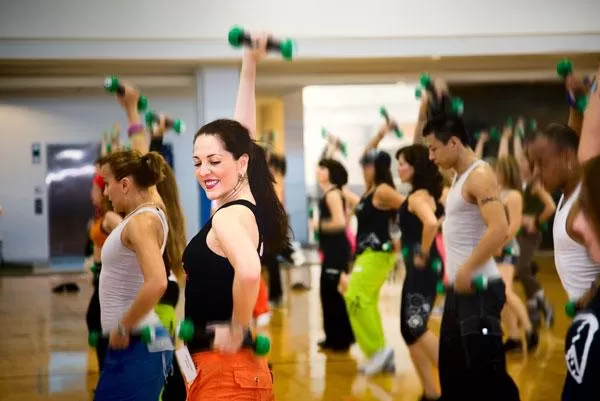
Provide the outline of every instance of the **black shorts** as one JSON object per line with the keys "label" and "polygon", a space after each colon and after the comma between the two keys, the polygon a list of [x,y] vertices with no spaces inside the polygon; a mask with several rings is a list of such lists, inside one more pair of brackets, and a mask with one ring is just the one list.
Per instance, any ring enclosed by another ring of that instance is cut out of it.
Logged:
{"label": "black shorts", "polygon": [[413,345],[427,330],[428,321],[436,298],[436,285],[439,277],[432,267],[430,261],[425,267],[421,268],[414,267],[413,260],[405,260],[406,272],[406,277],[403,285],[401,301],[401,306],[400,327],[401,333],[407,345]]}

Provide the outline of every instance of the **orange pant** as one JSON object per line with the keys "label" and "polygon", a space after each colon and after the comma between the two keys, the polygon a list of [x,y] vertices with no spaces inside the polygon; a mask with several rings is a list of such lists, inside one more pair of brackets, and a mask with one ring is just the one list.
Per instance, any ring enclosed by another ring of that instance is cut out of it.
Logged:
{"label": "orange pant", "polygon": [[229,401],[274,401],[273,388],[273,379],[266,359],[256,357],[251,350],[244,349],[235,354],[222,354],[215,351],[209,351],[192,354],[192,358],[197,372],[196,378],[189,388],[187,401],[231,400]]}

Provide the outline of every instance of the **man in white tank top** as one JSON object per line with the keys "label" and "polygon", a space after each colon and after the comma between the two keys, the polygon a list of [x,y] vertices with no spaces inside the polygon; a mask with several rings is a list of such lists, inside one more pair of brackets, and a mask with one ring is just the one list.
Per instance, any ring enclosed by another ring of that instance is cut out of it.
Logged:
{"label": "man in white tank top", "polygon": [[[505,401],[519,400],[518,389],[506,370],[500,322],[500,314],[505,302],[505,288],[493,257],[495,251],[503,246],[508,234],[508,224],[495,174],[488,164],[478,159],[470,147],[471,140],[460,118],[452,116],[440,116],[430,121],[424,126],[423,135],[430,152],[430,159],[442,168],[455,170],[457,174],[447,195],[443,231],[446,259],[446,269],[449,281],[440,333],[439,366],[440,381],[443,399],[462,400],[474,400],[479,399]],[[476,293],[471,283],[475,276],[485,276],[488,281],[487,289]],[[480,393],[485,388],[485,394]]]}
{"label": "man in white tank top", "polygon": [[600,272],[600,265],[592,260],[585,247],[585,242],[579,233],[573,229],[573,223],[579,209],[577,201],[581,187],[581,171],[577,156],[579,140],[576,132],[566,125],[562,124],[551,124],[543,130],[539,132],[527,148],[528,155],[534,168],[534,172],[541,181],[547,191],[552,192],[559,190],[563,192],[557,207],[553,225],[554,259],[557,271],[570,300],[577,301],[589,290],[594,280]]}

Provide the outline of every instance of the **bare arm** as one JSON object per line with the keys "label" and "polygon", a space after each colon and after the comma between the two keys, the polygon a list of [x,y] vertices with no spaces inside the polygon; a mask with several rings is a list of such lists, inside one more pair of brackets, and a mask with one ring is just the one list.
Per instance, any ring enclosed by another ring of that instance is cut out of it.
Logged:
{"label": "bare arm", "polygon": [[261,266],[259,255],[257,251],[258,243],[258,229],[253,215],[245,206],[231,206],[218,212],[214,215],[212,228],[219,246],[224,255],[234,268],[235,272],[232,290],[233,296],[233,306],[232,321],[244,327],[249,327],[258,294]]}
{"label": "bare arm", "polygon": [[508,224],[504,208],[500,200],[499,187],[494,172],[488,167],[477,167],[469,176],[466,183],[466,189],[468,196],[476,202],[479,207],[481,215],[487,227],[484,234],[475,248],[463,266],[467,271],[473,272],[491,258],[497,250],[502,247],[507,237],[508,228]]}
{"label": "bare arm", "polygon": [[[584,117],[578,153],[579,158],[582,163],[600,154],[600,91],[596,89],[595,92],[590,93],[589,98],[589,102]],[[596,80],[600,80],[600,67],[596,74]]]}
{"label": "bare arm", "polygon": [[533,194],[542,202],[544,206],[543,210],[538,217],[538,223],[543,223],[547,221],[551,218],[554,213],[556,209],[556,205],[550,193],[545,190],[542,185],[535,183],[533,189]]}
{"label": "bare arm", "polygon": [[521,194],[517,191],[511,191],[508,196],[506,200],[506,208],[508,211],[508,237],[507,242],[513,239],[517,234],[520,229],[522,223],[523,213],[523,199]]}
{"label": "bare arm", "polygon": [[474,152],[478,159],[483,159],[483,156],[485,144],[489,139],[489,135],[487,132],[483,131],[480,134],[476,144]]}
{"label": "bare arm", "polygon": [[347,203],[347,209],[349,210],[349,214],[353,214],[352,213],[360,202],[360,197],[354,193],[350,191],[346,186],[342,190],[343,196]]}
{"label": "bare arm", "polygon": [[367,154],[370,150],[375,149],[377,149],[378,146],[381,141],[389,130],[389,128],[387,124],[383,124],[385,125],[381,126],[377,133],[367,144],[363,152],[363,155]]}
{"label": "bare arm", "polygon": [[123,316],[121,322],[126,329],[131,332],[142,318],[146,315],[157,305],[167,286],[166,269],[162,258],[161,247],[163,240],[163,229],[158,217],[149,213],[144,213],[131,218],[121,234],[121,239],[126,246],[134,251],[141,267],[144,278],[144,283],[130,307]]}
{"label": "bare arm", "polygon": [[498,155],[498,159],[505,156],[509,156],[510,155],[509,148],[509,143],[513,133],[511,128],[507,126],[505,126],[502,135],[499,146]]}
{"label": "bare arm", "polygon": [[326,194],[325,201],[331,213],[331,218],[326,220],[322,220],[320,226],[319,231],[328,232],[336,232],[345,230],[346,225],[346,221],[342,195],[339,191],[335,190]]}
{"label": "bare arm", "polygon": [[406,199],[406,197],[387,184],[379,185],[375,191],[373,198],[373,202],[376,207],[383,210],[392,210],[399,209],[402,205]]}
{"label": "bare arm", "polygon": [[439,226],[437,218],[428,201],[432,197],[426,192],[419,190],[409,197],[408,209],[412,212],[420,219],[423,225],[421,244],[421,252],[424,254],[428,254],[435,238]]}

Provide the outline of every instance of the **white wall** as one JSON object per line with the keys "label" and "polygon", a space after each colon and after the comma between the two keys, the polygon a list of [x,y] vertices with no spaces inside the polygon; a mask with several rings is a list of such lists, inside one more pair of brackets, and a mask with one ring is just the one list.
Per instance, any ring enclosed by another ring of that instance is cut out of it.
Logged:
{"label": "white wall", "polygon": [[174,0],[170,1],[150,0],[107,0],[103,1],[81,0],[4,0],[0,17],[0,37],[6,38],[151,39],[225,39],[227,30],[236,23],[256,29],[265,29],[299,38],[315,38],[437,36],[529,34],[584,33],[599,31],[597,19],[600,14],[600,2],[592,0],[571,1],[553,0],[544,1],[534,0],[433,0],[417,2],[409,0],[378,0],[374,1],[350,0],[340,3],[336,0],[308,0],[300,1],[256,0],[252,1],[226,0]]}
{"label": "white wall", "polygon": [[[34,186],[45,187],[46,163],[45,148],[46,143],[82,143],[100,140],[100,134],[115,122],[119,122],[124,132],[128,124],[117,103],[110,96],[85,98],[74,98],[0,99],[0,120],[4,126],[0,138],[0,202],[4,207],[4,216],[0,217],[0,234],[4,239],[4,255],[7,260],[44,261],[49,257],[47,199],[44,203],[44,214],[39,216],[34,215]],[[186,220],[188,239],[198,231],[199,219],[199,192],[191,160],[193,135],[195,131],[197,118],[195,97],[191,96],[153,97],[151,107],[188,122],[188,131],[181,136],[169,135],[166,141],[173,144],[175,171]],[[42,142],[42,160],[38,166],[31,163],[31,146],[32,142]]]}
{"label": "white wall", "polygon": [[[306,183],[309,194],[315,196],[317,191],[316,178],[316,168],[326,141],[320,136],[323,127],[347,143],[348,155],[347,160],[338,152],[336,158],[345,165],[349,174],[349,185],[353,187],[363,187],[362,171],[359,164],[359,160],[365,147],[384,122],[379,112],[380,106],[385,106],[392,118],[396,120],[404,132],[405,137],[399,140],[393,133],[389,133],[381,142],[379,148],[388,152],[393,158],[396,151],[402,146],[412,143],[413,132],[417,119],[419,103],[415,98],[415,85],[408,83],[393,85],[320,86],[306,87],[303,92],[304,112],[304,152]],[[392,170],[396,177],[395,161],[393,161]]]}
{"label": "white wall", "polygon": [[384,57],[450,55],[467,55],[590,52],[600,51],[600,30],[597,19],[600,14],[600,2],[596,0],[565,1],[561,0],[504,0],[433,0],[417,2],[406,0],[349,1],[325,0],[288,1],[268,0],[241,1],[237,0],[181,0],[175,1],[153,0],[103,1],[81,0],[4,0],[0,17],[0,45],[0,58],[19,59],[180,59],[184,60],[239,59],[239,52],[228,48],[226,37],[231,26],[238,24],[253,30],[265,30],[298,39],[299,57],[329,58],[334,57]]}

